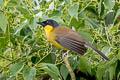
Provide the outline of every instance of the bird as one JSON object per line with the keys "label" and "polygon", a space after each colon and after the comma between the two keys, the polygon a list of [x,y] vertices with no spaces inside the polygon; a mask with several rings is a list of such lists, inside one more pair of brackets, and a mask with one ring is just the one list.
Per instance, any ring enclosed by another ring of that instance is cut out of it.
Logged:
{"label": "bird", "polygon": [[79,54],[82,55],[87,51],[87,47],[89,47],[99,54],[101,56],[102,56],[103,59],[108,60],[109,60],[108,57],[105,56],[101,51],[96,48],[90,43],[86,40],[77,32],[68,27],[59,25],[58,22],[52,19],[48,19],[46,20],[41,22],[37,22],[37,24],[39,24],[44,27],[45,33],[47,38],[49,42],[53,44],[55,46],[62,49],[63,50],[69,50]]}

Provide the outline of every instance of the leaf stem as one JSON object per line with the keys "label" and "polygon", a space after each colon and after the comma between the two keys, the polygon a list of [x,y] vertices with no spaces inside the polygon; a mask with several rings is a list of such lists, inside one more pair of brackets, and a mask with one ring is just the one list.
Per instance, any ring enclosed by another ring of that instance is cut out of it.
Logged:
{"label": "leaf stem", "polygon": [[90,5],[92,1],[91,1],[78,13],[80,14]]}

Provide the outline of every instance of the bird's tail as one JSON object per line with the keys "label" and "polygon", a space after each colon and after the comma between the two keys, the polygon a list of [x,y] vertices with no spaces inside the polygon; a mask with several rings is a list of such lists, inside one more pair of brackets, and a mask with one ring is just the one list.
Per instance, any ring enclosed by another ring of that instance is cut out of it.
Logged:
{"label": "bird's tail", "polygon": [[86,40],[86,45],[91,48],[104,58],[105,60],[109,60],[108,57],[107,57],[100,51],[94,47],[88,42]]}

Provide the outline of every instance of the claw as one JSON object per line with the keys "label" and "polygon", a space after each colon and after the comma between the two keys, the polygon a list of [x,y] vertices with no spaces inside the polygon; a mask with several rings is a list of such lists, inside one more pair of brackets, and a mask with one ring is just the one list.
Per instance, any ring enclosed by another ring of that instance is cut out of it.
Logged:
{"label": "claw", "polygon": [[62,58],[63,60],[65,56],[66,57],[69,51],[63,51],[64,54],[62,54]]}

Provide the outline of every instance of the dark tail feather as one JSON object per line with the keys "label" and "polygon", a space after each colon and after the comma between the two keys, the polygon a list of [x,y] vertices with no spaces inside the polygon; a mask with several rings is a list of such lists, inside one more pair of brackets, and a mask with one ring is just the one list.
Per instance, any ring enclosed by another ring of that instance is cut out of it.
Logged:
{"label": "dark tail feather", "polygon": [[93,49],[95,51],[105,59],[105,60],[109,60],[103,53],[94,47],[88,42],[86,42],[86,45]]}

